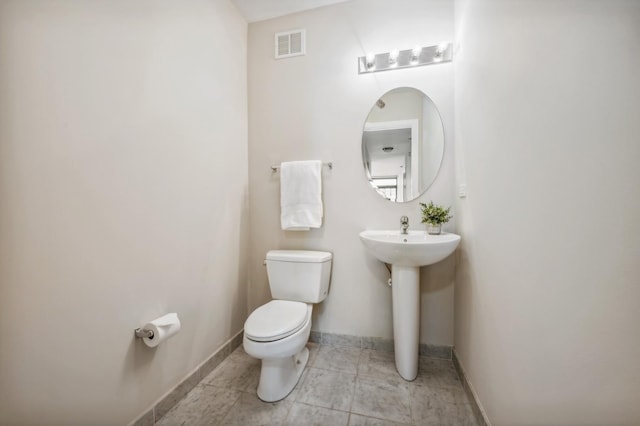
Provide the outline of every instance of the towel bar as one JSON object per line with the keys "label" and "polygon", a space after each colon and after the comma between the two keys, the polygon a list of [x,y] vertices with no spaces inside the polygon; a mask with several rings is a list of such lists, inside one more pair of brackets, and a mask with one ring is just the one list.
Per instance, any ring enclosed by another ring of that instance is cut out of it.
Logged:
{"label": "towel bar", "polygon": [[[331,171],[333,167],[333,163],[331,162],[324,163],[323,161],[322,165],[328,167]],[[280,167],[280,165],[271,165],[272,172],[274,172],[274,173],[278,171]]]}

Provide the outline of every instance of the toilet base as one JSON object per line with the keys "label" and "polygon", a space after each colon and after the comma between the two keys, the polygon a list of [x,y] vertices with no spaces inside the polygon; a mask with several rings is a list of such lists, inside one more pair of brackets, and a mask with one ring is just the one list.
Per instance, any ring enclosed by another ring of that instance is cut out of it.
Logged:
{"label": "toilet base", "polygon": [[308,348],[305,347],[296,355],[280,358],[262,359],[262,363],[259,383],[257,391],[257,395],[262,401],[269,402],[273,402],[278,401],[284,398],[293,390],[299,379],[309,359],[309,352]]}

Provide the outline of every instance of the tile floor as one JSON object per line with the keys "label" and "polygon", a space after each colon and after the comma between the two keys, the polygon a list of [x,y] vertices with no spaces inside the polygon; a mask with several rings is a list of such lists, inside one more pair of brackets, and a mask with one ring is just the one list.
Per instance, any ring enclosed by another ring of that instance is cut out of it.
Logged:
{"label": "tile floor", "polygon": [[275,403],[264,403],[255,396],[261,362],[248,356],[240,346],[156,424],[162,426],[189,425],[292,425],[365,426],[396,425],[430,425],[473,426],[478,425],[464,390],[451,361],[420,357],[418,378],[412,382],[403,381],[395,370],[393,353],[359,348],[320,345],[309,343],[310,356],[308,364],[297,386],[287,398]]}

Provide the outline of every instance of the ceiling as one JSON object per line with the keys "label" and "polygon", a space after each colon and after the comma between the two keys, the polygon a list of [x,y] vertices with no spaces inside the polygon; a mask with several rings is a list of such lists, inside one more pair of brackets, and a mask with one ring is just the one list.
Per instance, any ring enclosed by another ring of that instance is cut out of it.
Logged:
{"label": "ceiling", "polygon": [[231,0],[237,7],[248,22],[254,22],[273,18],[324,6],[343,2],[349,0]]}
{"label": "ceiling", "polygon": [[[378,160],[394,156],[411,154],[411,128],[404,128],[402,129],[372,131],[363,131],[363,141],[367,148],[371,160]],[[388,152],[383,151],[383,147],[391,147],[394,149]]]}

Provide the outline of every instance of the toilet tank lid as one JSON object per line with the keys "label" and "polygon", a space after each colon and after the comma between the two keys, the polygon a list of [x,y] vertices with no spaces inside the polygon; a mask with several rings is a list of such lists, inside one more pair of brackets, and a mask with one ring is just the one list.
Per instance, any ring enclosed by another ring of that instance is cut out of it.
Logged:
{"label": "toilet tank lid", "polygon": [[303,262],[308,263],[318,263],[325,262],[332,259],[332,253],[320,251],[296,250],[270,250],[266,256],[266,260],[273,261]]}

